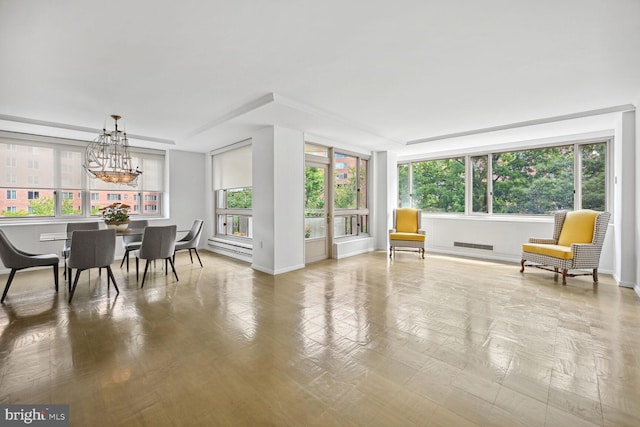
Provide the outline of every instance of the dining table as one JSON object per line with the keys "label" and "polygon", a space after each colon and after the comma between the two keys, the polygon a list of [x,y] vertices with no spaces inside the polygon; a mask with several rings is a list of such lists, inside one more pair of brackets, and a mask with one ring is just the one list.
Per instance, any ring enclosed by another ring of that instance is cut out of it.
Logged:
{"label": "dining table", "polygon": [[[40,242],[46,242],[59,241],[70,240],[73,232],[54,232],[50,233],[40,233]],[[124,230],[116,230],[116,236],[143,236],[145,228],[128,228]],[[189,232],[191,230],[177,230],[177,233]]]}

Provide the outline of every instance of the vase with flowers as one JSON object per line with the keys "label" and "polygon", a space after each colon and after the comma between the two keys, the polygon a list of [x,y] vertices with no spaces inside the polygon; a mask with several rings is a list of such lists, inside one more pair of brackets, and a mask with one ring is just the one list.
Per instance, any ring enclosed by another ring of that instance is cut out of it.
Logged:
{"label": "vase with flowers", "polygon": [[111,205],[101,208],[102,216],[103,219],[108,228],[114,228],[117,230],[127,230],[130,220],[128,212],[129,212],[130,206],[125,204],[119,203],[112,203]]}

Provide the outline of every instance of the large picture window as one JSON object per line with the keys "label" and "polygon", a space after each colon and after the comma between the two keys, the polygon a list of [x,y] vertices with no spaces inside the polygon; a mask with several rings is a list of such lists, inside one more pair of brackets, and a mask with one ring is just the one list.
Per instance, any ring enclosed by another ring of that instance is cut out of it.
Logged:
{"label": "large picture window", "polygon": [[491,153],[447,159],[430,160],[398,164],[398,207],[412,206],[430,212],[441,212],[495,214],[547,215],[559,210],[588,209],[603,211],[607,209],[607,141],[570,144],[505,152]]}
{"label": "large picture window", "polygon": [[[164,185],[162,178],[164,174],[164,153],[156,150],[136,149],[131,150],[144,173],[136,188],[107,183],[89,178],[82,168],[85,146],[82,142],[66,140],[53,142],[47,137],[18,135],[3,131],[0,135],[0,164],[10,164],[16,166],[10,173],[0,174],[0,219],[9,217],[13,219],[43,217],[60,218],[72,216],[79,217],[86,217],[99,214],[99,209],[115,201],[120,201],[132,206],[132,213],[145,213],[149,216],[158,216],[162,215],[160,200]],[[155,194],[156,200],[152,203],[139,203],[133,194]],[[126,195],[130,195],[127,200],[123,199]]]}

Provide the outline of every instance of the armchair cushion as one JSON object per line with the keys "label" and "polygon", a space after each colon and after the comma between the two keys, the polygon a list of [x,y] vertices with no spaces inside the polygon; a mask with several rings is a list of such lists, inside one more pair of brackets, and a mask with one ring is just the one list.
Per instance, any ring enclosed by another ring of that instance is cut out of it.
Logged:
{"label": "armchair cushion", "polygon": [[396,221],[395,228],[397,232],[402,233],[418,233],[418,209],[405,208],[403,209],[396,209]]}
{"label": "armchair cushion", "polygon": [[522,245],[522,250],[526,252],[549,256],[562,259],[573,259],[574,255],[571,247],[567,246],[548,244],[543,244],[529,243]]}
{"label": "armchair cushion", "polygon": [[413,241],[425,241],[425,235],[423,234],[414,233],[400,232],[396,232],[394,233],[390,233],[388,237],[392,240]]}
{"label": "armchair cushion", "polygon": [[598,212],[590,210],[582,210],[580,211],[567,212],[558,241],[558,245],[565,246],[571,246],[572,243],[591,243],[593,239],[596,215],[597,216]]}

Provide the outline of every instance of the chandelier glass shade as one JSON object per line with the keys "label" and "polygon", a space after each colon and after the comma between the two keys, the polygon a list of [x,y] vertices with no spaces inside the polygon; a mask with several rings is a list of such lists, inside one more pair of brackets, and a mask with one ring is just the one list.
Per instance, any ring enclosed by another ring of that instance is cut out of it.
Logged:
{"label": "chandelier glass shade", "polygon": [[138,178],[143,172],[137,167],[133,168],[126,132],[120,131],[117,122],[121,117],[117,115],[111,115],[115,122],[115,130],[108,133],[105,126],[102,134],[97,137],[86,148],[84,168],[91,177],[97,178],[105,182],[113,183],[126,184],[136,187]]}

